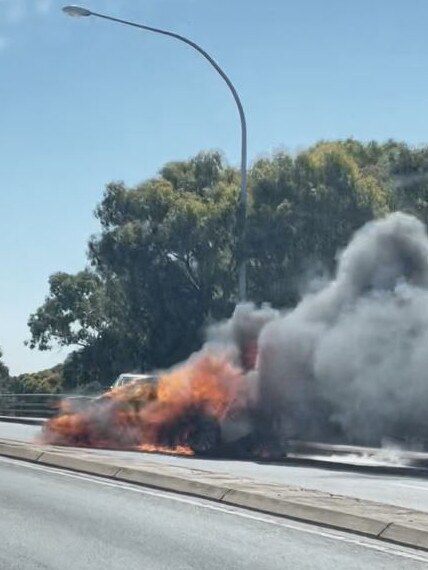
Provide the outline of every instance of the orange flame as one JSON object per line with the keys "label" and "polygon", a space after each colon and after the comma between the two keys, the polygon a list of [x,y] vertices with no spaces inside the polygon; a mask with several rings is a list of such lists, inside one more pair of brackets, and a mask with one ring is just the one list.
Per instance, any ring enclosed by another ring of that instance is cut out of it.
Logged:
{"label": "orange flame", "polygon": [[241,370],[235,367],[223,356],[204,353],[197,356],[173,371],[162,376],[156,385],[145,383],[132,383],[108,392],[101,400],[96,400],[89,406],[78,413],[70,413],[70,404],[65,402],[62,407],[63,414],[50,420],[44,431],[44,442],[52,444],[99,447],[136,448],[145,451],[158,451],[171,453],[192,454],[191,450],[186,444],[186,436],[192,428],[192,419],[195,414],[204,414],[215,418],[221,422],[230,414],[247,406],[248,400],[244,375]]}
{"label": "orange flame", "polygon": [[161,453],[171,455],[186,455],[191,456],[195,454],[189,447],[183,446],[179,446],[175,448],[169,448],[164,446],[160,446],[148,444],[144,444],[138,447],[139,450],[148,453]]}

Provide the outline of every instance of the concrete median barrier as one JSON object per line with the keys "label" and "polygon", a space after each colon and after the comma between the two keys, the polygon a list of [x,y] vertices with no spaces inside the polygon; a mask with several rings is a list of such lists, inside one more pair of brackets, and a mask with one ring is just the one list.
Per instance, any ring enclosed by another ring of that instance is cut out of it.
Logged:
{"label": "concrete median barrier", "polygon": [[418,529],[418,526],[408,527],[403,525],[392,523],[385,528],[380,535],[380,538],[394,542],[404,544],[409,544],[414,547],[425,550],[428,550],[428,535],[425,528]]}
{"label": "concrete median barrier", "polygon": [[65,469],[88,473],[98,476],[107,477],[114,477],[120,469],[118,466],[104,462],[93,461],[87,459],[69,455],[51,452],[42,452],[36,460],[39,463]]}
{"label": "concrete median barrier", "polygon": [[220,501],[227,491],[227,488],[199,481],[189,478],[179,477],[162,473],[163,468],[158,468],[157,472],[149,471],[144,469],[128,468],[122,468],[115,474],[114,478],[124,481],[146,486],[155,487],[161,489],[184,494],[192,495],[212,500],[216,500]]}
{"label": "concrete median barrier", "polygon": [[328,509],[321,503],[305,504],[282,497],[276,498],[262,493],[250,492],[244,492],[234,489],[230,489],[223,498],[223,502],[227,503],[232,505],[277,515],[296,520],[304,521],[334,528],[343,529],[361,534],[377,537],[385,528],[385,522],[369,516],[365,517],[362,510],[360,514],[353,514],[337,509]]}
{"label": "concrete median barrier", "polygon": [[428,513],[317,491],[290,486],[266,484],[254,480],[235,478],[217,473],[179,466],[150,462],[149,456],[143,454],[140,462],[130,468],[125,459],[98,459],[91,457],[90,451],[73,448],[62,448],[0,440],[0,455],[16,459],[94,475],[171,492],[180,493],[273,515],[359,534],[374,538],[428,551]]}
{"label": "concrete median barrier", "polygon": [[28,425],[32,425],[41,426],[46,422],[46,418],[26,417],[4,416],[0,416],[0,422],[9,423]]}
{"label": "concrete median barrier", "polygon": [[27,444],[21,443],[10,443],[2,441],[0,443],[0,455],[28,461],[36,462],[42,453],[42,451],[35,446],[31,446]]}

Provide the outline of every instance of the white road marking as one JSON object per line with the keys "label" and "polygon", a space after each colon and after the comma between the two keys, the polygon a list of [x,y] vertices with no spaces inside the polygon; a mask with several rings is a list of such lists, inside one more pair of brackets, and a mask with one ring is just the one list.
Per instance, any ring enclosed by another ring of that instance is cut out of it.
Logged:
{"label": "white road marking", "polygon": [[428,491],[428,487],[424,487],[416,485],[405,484],[405,483],[392,482],[394,485],[408,488],[421,490],[426,491]]}
{"label": "white road marking", "polygon": [[376,543],[374,539],[343,534],[333,530],[309,527],[309,523],[292,524],[283,519],[260,515],[231,506],[217,503],[210,503],[206,500],[176,494],[168,492],[145,488],[123,482],[109,480],[87,474],[72,472],[58,468],[34,464],[10,458],[0,457],[0,462],[13,464],[30,469],[67,477],[101,485],[151,496],[162,499],[169,500],[231,515],[285,528],[291,530],[323,537],[327,539],[340,541],[349,544],[357,545],[388,554],[421,562],[428,562],[428,555],[414,553],[409,550],[402,550],[399,545]]}

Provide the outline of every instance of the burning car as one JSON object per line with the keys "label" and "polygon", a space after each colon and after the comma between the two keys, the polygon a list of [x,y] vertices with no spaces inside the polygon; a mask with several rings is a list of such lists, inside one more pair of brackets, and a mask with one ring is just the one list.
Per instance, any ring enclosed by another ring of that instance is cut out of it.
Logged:
{"label": "burning car", "polygon": [[158,450],[203,455],[236,453],[238,448],[242,454],[254,447],[256,418],[251,403],[250,379],[238,368],[232,365],[226,358],[211,354],[203,354],[169,373],[135,374],[121,374],[107,392],[95,398],[75,401],[65,400],[57,416],[48,421],[44,429],[44,438],[47,443],[66,445],[98,447],[133,448],[152,451]]}

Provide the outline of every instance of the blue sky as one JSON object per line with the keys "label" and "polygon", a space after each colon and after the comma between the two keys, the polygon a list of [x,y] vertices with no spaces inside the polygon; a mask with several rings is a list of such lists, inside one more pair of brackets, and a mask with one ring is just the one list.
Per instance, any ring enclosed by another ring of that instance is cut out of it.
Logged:
{"label": "blue sky", "polygon": [[[41,369],[63,360],[64,352],[38,353],[25,347],[27,316],[40,305],[46,295],[48,275],[57,270],[74,272],[84,267],[87,237],[98,230],[92,213],[108,180],[122,180],[131,185],[153,174],[168,160],[185,159],[203,149],[221,149],[233,165],[239,161],[239,123],[233,101],[220,79],[194,51],[172,40],[91,18],[75,20],[61,14],[62,0],[0,0],[0,252],[3,270],[0,285],[0,344],[12,373]],[[201,43],[223,66],[239,89],[248,117],[250,159],[279,149],[298,150],[318,140],[349,137],[384,140],[392,136],[413,144],[428,143],[428,73],[426,67],[428,52],[428,2],[424,0],[299,0],[87,0],[88,8],[176,31]]]}

